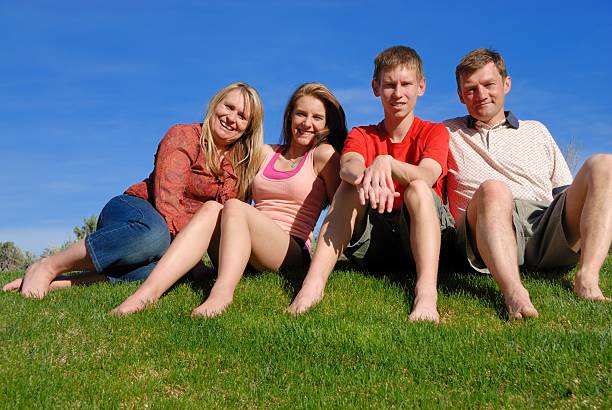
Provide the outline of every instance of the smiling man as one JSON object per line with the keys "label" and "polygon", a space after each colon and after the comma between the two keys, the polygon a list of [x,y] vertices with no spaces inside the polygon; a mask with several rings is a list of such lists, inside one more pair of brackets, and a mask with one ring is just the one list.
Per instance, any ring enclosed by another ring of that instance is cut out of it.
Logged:
{"label": "smiling man", "polygon": [[580,261],[574,285],[575,295],[590,300],[609,301],[599,288],[599,271],[607,255],[612,239],[612,209],[608,204],[612,198],[612,155],[595,155],[589,158],[573,180],[562,154],[546,127],[537,121],[520,121],[510,112],[504,110],[504,98],[511,88],[511,78],[507,74],[504,60],[498,52],[481,48],[468,53],[456,68],[457,89],[460,101],[466,106],[469,115],[445,121],[450,134],[448,193],[451,211],[457,223],[457,251],[473,269],[491,274],[503,293],[511,319],[539,315],[520,279],[519,266],[534,270],[570,267]]}
{"label": "smiling man", "polygon": [[322,226],[314,255],[302,288],[289,308],[289,312],[300,313],[315,305],[322,298],[326,281],[340,254],[344,251],[348,258],[359,266],[378,271],[388,268],[415,269],[417,278],[414,305],[410,316],[410,320],[438,321],[437,302],[437,273],[441,242],[441,231],[453,226],[449,211],[442,201],[442,182],[446,172],[449,136],[443,124],[424,121],[413,115],[417,100],[425,91],[425,80],[422,62],[416,51],[409,47],[397,46],[382,51],[374,60],[374,77],[371,83],[374,96],[379,98],[384,112],[384,119],[378,124],[352,128],[348,136],[342,153],[340,174],[342,182],[335,195],[329,213]]}

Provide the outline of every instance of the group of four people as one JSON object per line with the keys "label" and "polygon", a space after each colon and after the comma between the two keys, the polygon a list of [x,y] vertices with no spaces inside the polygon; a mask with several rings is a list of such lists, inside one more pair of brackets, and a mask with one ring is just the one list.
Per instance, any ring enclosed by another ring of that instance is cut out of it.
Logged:
{"label": "group of four people", "polygon": [[[422,62],[415,50],[400,45],[383,51],[374,59],[373,94],[381,100],[385,118],[376,125],[356,127],[347,134],[345,114],[338,100],[322,83],[304,83],[291,96],[284,113],[281,145],[263,145],[263,110],[257,91],[243,83],[231,84],[212,97],[203,123],[172,126],[160,144],[151,176],[110,201],[100,213],[97,231],[58,254],[44,259],[29,267],[24,277],[6,284],[3,290],[19,290],[26,297],[43,297],[50,289],[103,280],[122,281],[146,279],[139,289],[112,312],[121,315],[133,313],[157,300],[188,271],[200,268],[202,255],[207,251],[219,273],[209,296],[192,314],[209,317],[222,313],[232,301],[237,284],[248,265],[258,271],[308,268],[302,287],[287,310],[292,313],[303,313],[320,301],[328,278],[342,252],[357,266],[374,270],[398,268],[416,271],[415,300],[409,319],[437,321],[437,277],[440,254],[453,246],[458,259],[477,271],[490,272],[504,296],[511,319],[538,315],[520,278],[519,265],[535,270],[579,265],[574,285],[576,295],[586,299],[607,301],[599,286],[599,273],[612,241],[612,209],[605,206],[612,198],[612,155],[594,155],[587,160],[574,179],[553,138],[541,122],[521,121],[504,108],[504,98],[512,85],[501,54],[485,48],[469,52],[456,67],[457,92],[469,115],[436,124],[414,116],[417,99],[425,93],[426,84]],[[316,221],[325,205],[331,204],[311,260],[310,246]],[[58,275],[75,270],[86,271],[82,275],[62,277]]]}

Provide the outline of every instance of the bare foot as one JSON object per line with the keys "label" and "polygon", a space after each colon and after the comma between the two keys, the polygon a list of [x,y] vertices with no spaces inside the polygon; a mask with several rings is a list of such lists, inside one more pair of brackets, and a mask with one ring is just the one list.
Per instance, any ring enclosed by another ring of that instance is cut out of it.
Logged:
{"label": "bare foot", "polygon": [[318,286],[304,286],[298,293],[294,300],[287,309],[287,312],[294,315],[301,314],[309,310],[319,303],[324,296],[324,292],[322,288]]}
{"label": "bare foot", "polygon": [[21,293],[24,297],[31,298],[43,298],[48,293],[50,284],[56,276],[52,271],[46,258],[44,258],[28,267],[22,281],[21,288]]}
{"label": "bare foot", "polygon": [[505,299],[508,309],[509,319],[513,320],[530,317],[538,317],[539,314],[531,302],[528,291],[523,287],[505,297]]}
{"label": "bare foot", "polygon": [[8,283],[3,286],[2,291],[8,292],[9,291],[18,291],[21,286],[23,279],[24,278],[18,278]]}
{"label": "bare foot", "polygon": [[130,296],[121,304],[110,311],[110,314],[117,316],[126,316],[131,314],[142,310],[146,307],[156,302],[159,298],[153,297],[140,289]]}
{"label": "bare foot", "polygon": [[212,318],[221,315],[233,301],[233,297],[221,296],[216,296],[211,294],[204,303],[195,309],[191,313],[192,317],[201,317]]}
{"label": "bare foot", "polygon": [[409,321],[427,321],[436,323],[440,323],[439,322],[440,317],[436,307],[437,299],[437,293],[427,295],[420,295],[416,296],[414,304],[412,311],[409,316]]}
{"label": "bare foot", "polygon": [[593,282],[588,280],[580,279],[577,277],[574,284],[573,292],[580,298],[593,301],[606,302],[611,302],[612,300],[604,295],[599,286],[598,281]]}

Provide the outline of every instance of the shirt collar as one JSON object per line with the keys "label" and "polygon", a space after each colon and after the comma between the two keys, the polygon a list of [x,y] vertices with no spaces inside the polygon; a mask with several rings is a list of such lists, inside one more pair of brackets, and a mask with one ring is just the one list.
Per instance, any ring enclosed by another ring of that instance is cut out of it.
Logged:
{"label": "shirt collar", "polygon": [[[507,123],[511,128],[518,129],[519,127],[519,121],[517,117],[510,111],[504,111],[506,119],[505,123]],[[476,124],[478,120],[469,115],[467,117],[467,124],[468,128],[476,129]]]}

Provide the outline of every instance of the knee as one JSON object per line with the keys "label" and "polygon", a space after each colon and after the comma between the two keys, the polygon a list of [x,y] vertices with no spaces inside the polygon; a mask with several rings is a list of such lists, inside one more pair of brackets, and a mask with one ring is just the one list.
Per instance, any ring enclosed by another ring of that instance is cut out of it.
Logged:
{"label": "knee", "polygon": [[234,198],[235,199],[230,199],[226,201],[223,206],[222,219],[224,220],[233,219],[239,217],[244,214],[244,207],[250,207],[250,205],[244,202]]}
{"label": "knee", "polygon": [[584,167],[588,173],[590,179],[595,182],[604,182],[608,184],[608,185],[612,184],[612,155],[608,154],[595,154],[587,159],[584,165]]}
{"label": "knee", "polygon": [[204,203],[198,210],[194,215],[190,223],[194,224],[198,224],[202,221],[206,221],[212,216],[217,216],[222,209],[223,209],[223,205],[215,201],[211,200]]}
{"label": "knee", "polygon": [[403,199],[406,206],[410,213],[420,208],[423,204],[427,204],[432,203],[432,193],[431,189],[425,181],[421,180],[414,180],[408,185],[404,191],[403,195]]}
{"label": "knee", "polygon": [[510,207],[513,200],[512,194],[509,188],[503,182],[494,180],[487,180],[481,184],[474,195],[473,199],[480,205],[484,205],[488,209],[499,207],[503,208]]}

